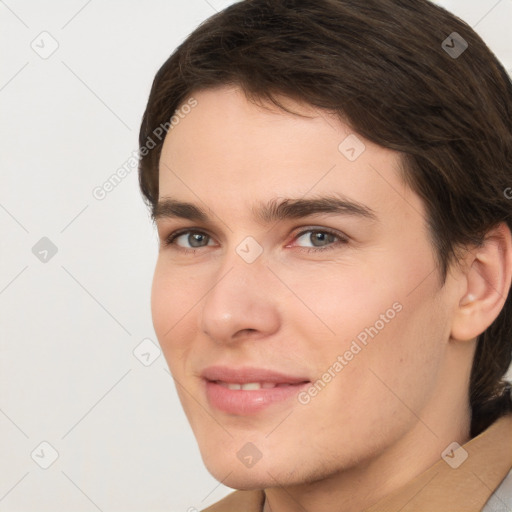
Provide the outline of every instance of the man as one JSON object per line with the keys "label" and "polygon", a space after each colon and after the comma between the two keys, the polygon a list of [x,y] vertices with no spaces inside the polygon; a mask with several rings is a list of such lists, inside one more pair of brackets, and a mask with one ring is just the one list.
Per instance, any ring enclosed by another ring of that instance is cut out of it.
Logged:
{"label": "man", "polygon": [[215,15],[193,32],[157,72],[141,127],[140,185],[156,223],[161,244],[152,289],[153,324],[207,468],[221,483],[238,490],[207,510],[214,512],[305,512],[509,510],[512,505],[512,397],[504,377],[511,360],[512,204],[506,191],[512,184],[512,83],[499,62],[470,26],[425,0],[246,0]]}

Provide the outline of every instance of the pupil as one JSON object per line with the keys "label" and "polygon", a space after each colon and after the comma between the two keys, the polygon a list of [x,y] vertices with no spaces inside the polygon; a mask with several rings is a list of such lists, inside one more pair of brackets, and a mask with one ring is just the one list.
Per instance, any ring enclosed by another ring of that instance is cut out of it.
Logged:
{"label": "pupil", "polygon": [[189,242],[192,247],[201,247],[201,243],[205,237],[206,236],[198,233],[196,233],[194,234],[189,235]]}
{"label": "pupil", "polygon": [[[334,238],[334,236],[330,234],[321,232],[313,232],[311,236],[312,236],[312,239],[313,245],[325,245],[328,243],[334,241],[330,239]],[[320,244],[315,244],[315,242],[320,242]]]}

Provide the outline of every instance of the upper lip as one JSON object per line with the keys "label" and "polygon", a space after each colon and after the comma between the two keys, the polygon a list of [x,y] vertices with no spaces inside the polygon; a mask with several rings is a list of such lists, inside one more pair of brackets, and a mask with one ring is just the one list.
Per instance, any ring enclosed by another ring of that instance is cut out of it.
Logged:
{"label": "upper lip", "polygon": [[212,366],[202,370],[201,377],[209,381],[219,381],[227,383],[238,383],[242,384],[258,382],[265,382],[279,384],[298,384],[310,381],[306,377],[294,376],[271,370],[253,367],[242,367]]}

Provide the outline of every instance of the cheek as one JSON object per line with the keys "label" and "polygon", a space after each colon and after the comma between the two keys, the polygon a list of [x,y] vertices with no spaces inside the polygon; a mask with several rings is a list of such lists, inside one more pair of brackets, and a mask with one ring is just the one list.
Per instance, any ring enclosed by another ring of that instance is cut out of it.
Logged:
{"label": "cheek", "polygon": [[401,297],[401,286],[399,280],[389,280],[379,267],[370,269],[369,265],[348,261],[332,262],[328,265],[319,265],[313,270],[311,266],[303,269],[282,270],[281,275],[294,294],[284,297],[284,317],[294,315],[290,319],[296,328],[300,326],[305,330],[324,333],[323,342],[330,341],[336,350],[343,350],[345,345],[360,333],[377,322],[381,325],[380,315],[388,313],[388,317],[394,317],[396,312],[392,307]]}
{"label": "cheek", "polygon": [[156,266],[151,289],[151,312],[154,329],[165,356],[169,364],[181,358],[187,347],[188,336],[184,335],[186,329],[190,329],[190,321],[192,317],[193,306],[198,302],[201,293],[194,294],[195,287],[191,285],[190,280],[180,277],[179,273],[167,268],[159,261]]}
{"label": "cheek", "polygon": [[[344,350],[350,349],[355,341],[356,353],[340,373],[340,377],[329,392],[329,398],[346,406],[351,412],[358,411],[359,417],[366,418],[369,424],[379,424],[379,418],[394,416],[396,421],[408,421],[412,419],[410,410],[419,411],[425,406],[435,387],[446,344],[446,331],[443,310],[429,293],[422,296],[402,298],[400,302],[401,307],[388,322],[375,322],[379,314],[387,311],[379,305],[372,304],[371,314],[357,319],[359,333],[343,340]],[[364,333],[364,343],[359,342],[362,338],[357,336]],[[386,431],[387,422],[379,427]],[[346,413],[339,409],[341,416],[345,417]],[[331,359],[335,360],[336,354],[331,354]],[[385,300],[382,305],[388,305]]]}
{"label": "cheek", "polygon": [[171,286],[170,279],[164,272],[159,261],[156,266],[153,278],[151,293],[151,309],[153,325],[160,344],[163,344],[166,331],[170,329],[173,324],[171,316],[174,309],[174,305],[177,301],[176,290]]}
{"label": "cheek", "polygon": [[[402,436],[418,419],[411,411],[419,413],[426,407],[435,388],[438,377],[438,371],[443,352],[439,329],[433,326],[433,314],[426,302],[424,307],[408,304],[373,337],[368,336],[366,345],[359,343],[354,336],[340,337],[339,344],[321,348],[321,353],[312,352],[309,359],[317,361],[317,378],[324,382],[331,381],[324,385],[316,382],[319,390],[302,411],[301,428],[307,432],[322,432],[316,437],[329,443],[329,451],[342,459],[356,453],[362,454],[375,452]],[[360,312],[358,319],[346,317],[346,321],[358,332],[369,326],[366,319],[381,311],[378,307],[370,312]],[[343,369],[336,373],[334,365],[339,355],[344,359]],[[351,343],[354,338],[360,347],[350,350]],[[334,369],[335,377],[331,378],[328,373],[329,368]],[[318,420],[319,416],[326,419],[320,426]],[[351,355],[350,361],[345,357],[346,349]],[[325,444],[319,443],[318,450],[325,448]],[[351,446],[347,447],[346,439],[350,439]]]}
{"label": "cheek", "polygon": [[[371,401],[377,410],[394,405],[401,407],[391,390],[404,397],[408,397],[419,406],[434,384],[448,334],[447,327],[447,310],[443,306],[435,272],[430,274],[432,261],[419,254],[417,258],[407,252],[397,251],[395,255],[380,252],[379,258],[358,265],[340,264],[334,273],[332,268],[318,269],[313,280],[296,280],[293,284],[294,290],[316,315],[304,311],[296,317],[308,342],[309,360],[313,362],[319,378],[330,369],[336,373],[335,382],[318,402],[334,400],[352,404],[353,410]],[[331,333],[319,342],[318,327],[322,328],[320,320],[331,329]],[[345,361],[342,370],[331,369],[341,355]]]}

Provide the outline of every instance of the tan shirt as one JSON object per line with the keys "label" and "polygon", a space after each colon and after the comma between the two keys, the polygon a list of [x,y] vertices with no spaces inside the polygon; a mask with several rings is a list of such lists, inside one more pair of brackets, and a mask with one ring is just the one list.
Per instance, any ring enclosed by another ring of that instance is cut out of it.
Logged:
{"label": "tan shirt", "polygon": [[[511,484],[512,454],[512,413],[500,418],[486,430],[463,445],[468,455],[467,459],[454,469],[442,458],[422,473],[396,491],[365,510],[364,512],[476,512],[512,511],[512,488]],[[263,512],[264,492],[260,491],[235,491],[202,512]]]}

